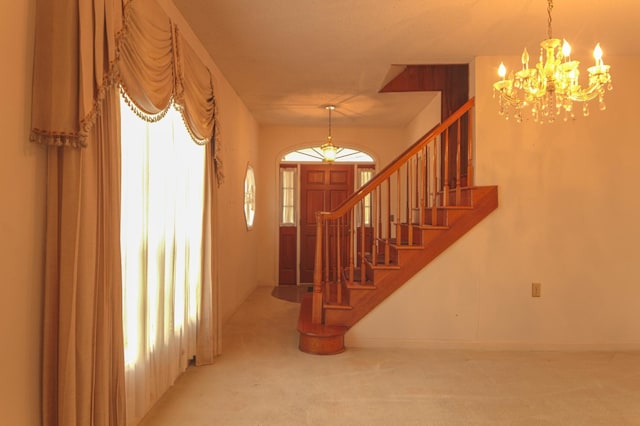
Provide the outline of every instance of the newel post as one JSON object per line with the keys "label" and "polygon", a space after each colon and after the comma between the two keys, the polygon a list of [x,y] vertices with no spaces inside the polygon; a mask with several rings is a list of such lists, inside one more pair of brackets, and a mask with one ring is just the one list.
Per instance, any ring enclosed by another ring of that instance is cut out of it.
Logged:
{"label": "newel post", "polygon": [[322,252],[323,220],[323,216],[321,212],[316,212],[316,244],[314,268],[313,283],[312,314],[312,324],[321,324],[323,315],[322,314],[323,303],[322,284]]}

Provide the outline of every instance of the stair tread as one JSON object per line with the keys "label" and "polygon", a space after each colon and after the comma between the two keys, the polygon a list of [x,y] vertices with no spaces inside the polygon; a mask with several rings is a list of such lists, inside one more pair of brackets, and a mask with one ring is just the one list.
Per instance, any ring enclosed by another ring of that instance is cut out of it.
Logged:
{"label": "stair tread", "polygon": [[449,205],[451,206],[442,207],[440,208],[447,210],[472,210],[474,207],[471,205],[462,205],[458,206],[454,205]]}
{"label": "stair tread", "polygon": [[389,242],[390,246],[397,249],[421,249],[425,247],[420,243],[416,242],[415,243],[410,245],[406,239],[404,238],[398,243],[396,238],[393,238],[389,240]]}
{"label": "stair tread", "polygon": [[370,267],[375,270],[395,270],[400,269],[400,266],[396,264],[391,264],[387,265],[383,264],[379,264],[379,263],[375,265],[368,261]]}
{"label": "stair tread", "polygon": [[[377,265],[384,264],[384,254],[380,253],[374,258],[377,259]],[[373,263],[373,259],[371,255],[368,253],[365,257],[365,261],[370,267]],[[394,265],[397,263],[394,263],[393,256],[391,256],[390,259],[392,263],[390,263],[390,265]]]}
{"label": "stair tread", "polygon": [[345,304],[337,304],[328,302],[323,304],[323,308],[326,309],[351,310],[353,307],[349,305]]}
{"label": "stair tread", "polygon": [[450,229],[450,226],[446,225],[424,225],[414,224],[415,227],[417,227],[422,230],[445,230]]}
{"label": "stair tread", "polygon": [[399,244],[395,243],[391,243],[391,246],[397,249],[402,250],[419,250],[424,248],[424,246],[423,245],[413,244],[412,245],[401,243]]}
{"label": "stair tread", "polygon": [[349,284],[347,283],[346,287],[347,289],[370,290],[375,290],[377,287],[371,281],[367,281],[368,284],[362,284],[355,282],[353,284]]}

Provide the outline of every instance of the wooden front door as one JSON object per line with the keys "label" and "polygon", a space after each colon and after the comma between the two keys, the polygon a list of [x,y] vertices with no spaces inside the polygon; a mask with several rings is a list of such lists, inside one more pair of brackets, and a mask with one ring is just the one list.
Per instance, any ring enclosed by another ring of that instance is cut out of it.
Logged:
{"label": "wooden front door", "polygon": [[313,278],[316,238],[316,219],[315,215],[317,211],[331,211],[350,195],[353,191],[353,165],[340,165],[335,164],[310,164],[301,166],[300,195],[300,283],[313,283]]}

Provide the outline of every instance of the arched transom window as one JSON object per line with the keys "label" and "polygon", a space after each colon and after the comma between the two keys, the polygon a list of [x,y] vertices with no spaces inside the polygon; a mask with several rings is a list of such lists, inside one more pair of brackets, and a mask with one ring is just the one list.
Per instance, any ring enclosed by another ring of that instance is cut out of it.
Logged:
{"label": "arched transom window", "polygon": [[[302,162],[320,162],[324,160],[322,149],[319,147],[303,148],[289,152],[282,157],[281,162],[291,162],[295,163]],[[358,163],[374,163],[373,158],[367,153],[354,149],[340,147],[337,151],[335,162]]]}

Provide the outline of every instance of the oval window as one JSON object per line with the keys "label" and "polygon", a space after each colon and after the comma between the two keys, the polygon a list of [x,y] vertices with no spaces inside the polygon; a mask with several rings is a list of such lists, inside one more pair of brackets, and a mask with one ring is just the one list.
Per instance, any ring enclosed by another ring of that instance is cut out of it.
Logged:
{"label": "oval window", "polygon": [[248,230],[252,229],[254,221],[255,215],[255,178],[253,169],[251,165],[247,165],[244,183],[244,212],[247,228]]}

